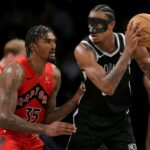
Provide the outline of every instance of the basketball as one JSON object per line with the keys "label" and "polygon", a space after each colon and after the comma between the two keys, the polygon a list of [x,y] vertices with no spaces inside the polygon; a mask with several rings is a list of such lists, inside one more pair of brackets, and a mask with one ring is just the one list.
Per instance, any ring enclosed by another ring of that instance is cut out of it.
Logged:
{"label": "basketball", "polygon": [[139,32],[139,36],[142,35],[147,35],[147,36],[146,38],[139,41],[138,45],[141,46],[150,48],[150,14],[146,13],[142,13],[138,14],[132,17],[129,21],[128,26],[127,24],[127,29],[129,28],[130,24],[132,21],[138,23],[143,26],[144,25],[143,29]]}

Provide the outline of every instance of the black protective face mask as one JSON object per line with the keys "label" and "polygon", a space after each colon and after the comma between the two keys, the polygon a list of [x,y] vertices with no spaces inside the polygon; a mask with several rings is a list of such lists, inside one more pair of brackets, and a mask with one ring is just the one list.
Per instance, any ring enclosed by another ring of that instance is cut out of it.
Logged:
{"label": "black protective face mask", "polygon": [[91,34],[100,33],[105,32],[108,28],[108,24],[112,21],[110,20],[101,19],[99,18],[90,17],[88,18],[89,32]]}

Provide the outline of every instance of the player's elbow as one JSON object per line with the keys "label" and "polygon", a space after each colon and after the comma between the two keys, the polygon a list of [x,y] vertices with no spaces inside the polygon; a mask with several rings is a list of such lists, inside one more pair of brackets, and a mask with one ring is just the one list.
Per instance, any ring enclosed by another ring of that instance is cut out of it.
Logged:
{"label": "player's elbow", "polygon": [[112,96],[114,94],[115,90],[113,86],[109,84],[108,84],[104,86],[102,90],[102,92],[109,96]]}
{"label": "player's elbow", "polygon": [[105,90],[104,93],[109,96],[112,96],[114,94],[114,90]]}

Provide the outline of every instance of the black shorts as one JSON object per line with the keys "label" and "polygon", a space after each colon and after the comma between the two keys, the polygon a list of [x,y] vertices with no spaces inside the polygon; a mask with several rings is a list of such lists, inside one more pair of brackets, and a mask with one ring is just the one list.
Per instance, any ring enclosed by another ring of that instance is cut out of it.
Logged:
{"label": "black shorts", "polygon": [[107,146],[109,150],[137,150],[136,145],[135,139],[131,125],[129,114],[124,112],[125,113],[120,113],[114,116],[100,116],[86,110],[80,110],[74,118],[75,123],[77,127],[77,132],[70,137],[67,147],[67,150],[97,150],[103,142],[106,146]]}

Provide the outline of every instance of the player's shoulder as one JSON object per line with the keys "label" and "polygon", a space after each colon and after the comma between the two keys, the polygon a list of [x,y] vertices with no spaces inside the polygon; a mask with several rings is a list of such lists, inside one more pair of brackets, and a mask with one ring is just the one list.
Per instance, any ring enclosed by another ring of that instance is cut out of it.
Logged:
{"label": "player's shoulder", "polygon": [[14,60],[10,63],[9,63],[4,67],[3,72],[6,71],[4,72],[13,73],[11,72],[19,73],[19,74],[24,72],[24,71],[20,63]]}
{"label": "player's shoulder", "polygon": [[[24,70],[20,64],[16,61],[14,61],[6,65],[1,73],[0,78],[1,81],[6,81],[6,79],[10,81],[14,80],[17,84],[21,85],[22,81],[23,83],[24,77],[25,75]],[[14,82],[10,82],[8,83],[12,83]]]}
{"label": "player's shoulder", "polygon": [[59,78],[61,78],[61,73],[59,69],[56,65],[52,64],[52,69],[54,77]]}
{"label": "player's shoulder", "polygon": [[75,48],[74,53],[75,57],[79,57],[83,58],[90,54],[91,54],[92,50],[92,47],[86,43],[85,43],[81,41]]}

